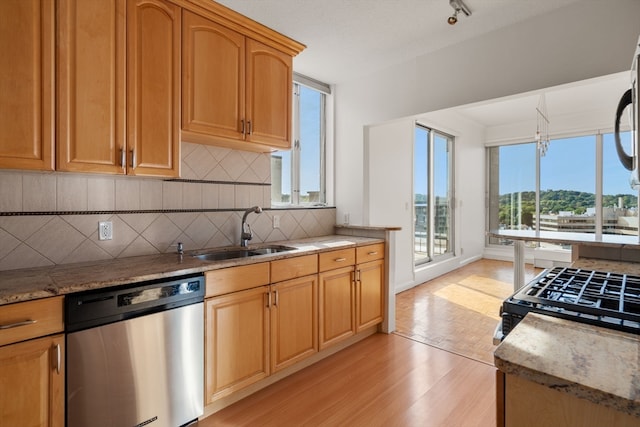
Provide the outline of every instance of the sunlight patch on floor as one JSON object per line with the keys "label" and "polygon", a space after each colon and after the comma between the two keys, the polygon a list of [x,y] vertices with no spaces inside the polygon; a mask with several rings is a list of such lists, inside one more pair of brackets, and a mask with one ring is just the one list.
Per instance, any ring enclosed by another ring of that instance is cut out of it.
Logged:
{"label": "sunlight patch on floor", "polygon": [[459,305],[467,309],[495,319],[500,321],[499,308],[504,298],[498,298],[479,291],[455,284],[451,284],[440,289],[433,294],[454,304]]}

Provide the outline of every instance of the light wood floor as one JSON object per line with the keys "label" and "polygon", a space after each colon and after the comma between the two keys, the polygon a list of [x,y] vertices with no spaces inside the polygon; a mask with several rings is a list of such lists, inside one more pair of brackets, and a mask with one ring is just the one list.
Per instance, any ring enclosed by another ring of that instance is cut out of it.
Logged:
{"label": "light wood floor", "polygon": [[[513,264],[509,262],[489,260],[481,260],[396,295],[396,333],[420,342],[493,365],[493,354],[495,347],[492,342],[494,331],[500,320],[499,313],[502,302],[513,293]],[[542,270],[527,264],[525,271],[525,282],[529,281]]]}
{"label": "light wood floor", "polygon": [[[408,336],[377,334],[266,388],[228,407],[200,422],[198,427],[236,426],[495,426],[495,369],[487,358],[488,347],[476,346],[477,341],[488,341],[492,350],[491,337],[496,324],[499,302],[511,293],[512,263],[482,260],[398,295],[396,325]],[[527,271],[527,280],[535,272],[531,269]],[[475,322],[485,324],[484,328],[476,328]],[[432,328],[436,334],[428,333]]]}

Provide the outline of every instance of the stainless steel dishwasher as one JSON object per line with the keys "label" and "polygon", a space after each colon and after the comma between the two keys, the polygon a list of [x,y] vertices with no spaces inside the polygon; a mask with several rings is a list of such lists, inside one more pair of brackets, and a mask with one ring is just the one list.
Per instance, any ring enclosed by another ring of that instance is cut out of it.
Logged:
{"label": "stainless steel dishwasher", "polygon": [[71,295],[66,298],[66,341],[67,349],[66,370],[67,374],[66,391],[67,427],[142,427],[176,427],[190,424],[203,414],[204,391],[203,366],[204,319],[203,314],[204,280],[202,276],[192,276],[143,283],[107,290],[90,291]]}

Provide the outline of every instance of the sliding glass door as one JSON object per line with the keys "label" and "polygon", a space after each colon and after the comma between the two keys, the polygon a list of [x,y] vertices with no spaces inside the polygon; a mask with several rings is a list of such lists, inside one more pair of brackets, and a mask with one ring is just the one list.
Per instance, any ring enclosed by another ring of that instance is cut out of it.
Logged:
{"label": "sliding glass door", "polygon": [[415,129],[414,142],[414,262],[417,266],[454,253],[453,226],[453,138],[449,136],[424,126],[417,124]]}

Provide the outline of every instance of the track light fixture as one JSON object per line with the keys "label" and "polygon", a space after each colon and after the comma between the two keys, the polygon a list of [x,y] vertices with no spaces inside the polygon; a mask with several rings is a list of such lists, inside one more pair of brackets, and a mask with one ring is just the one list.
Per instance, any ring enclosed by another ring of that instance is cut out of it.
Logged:
{"label": "track light fixture", "polygon": [[471,16],[471,11],[462,0],[449,0],[450,6],[454,9],[454,13],[447,19],[448,24],[453,25],[457,23],[458,19],[457,17],[460,12],[464,13],[467,16]]}

